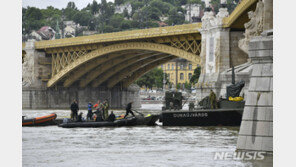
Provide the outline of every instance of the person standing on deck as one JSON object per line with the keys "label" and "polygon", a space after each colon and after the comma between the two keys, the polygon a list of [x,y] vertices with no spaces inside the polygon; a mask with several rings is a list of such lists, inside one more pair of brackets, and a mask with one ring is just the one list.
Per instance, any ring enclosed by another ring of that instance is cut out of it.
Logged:
{"label": "person standing on deck", "polygon": [[71,118],[72,120],[76,119],[77,121],[77,114],[79,110],[79,107],[76,100],[73,100],[73,102],[70,107],[71,111]]}
{"label": "person standing on deck", "polygon": [[90,101],[88,104],[88,111],[87,116],[87,120],[92,120],[92,114],[93,116],[92,111],[92,107],[93,107]]}
{"label": "person standing on deck", "polygon": [[102,121],[102,103],[100,101],[99,99],[98,101],[94,106],[95,109],[97,107],[95,114],[96,112],[96,120],[94,121]]}
{"label": "person standing on deck", "polygon": [[126,115],[124,117],[125,119],[130,112],[133,116],[135,116],[131,109],[132,107],[132,103],[134,102],[131,102],[127,104],[126,111]]}
{"label": "person standing on deck", "polygon": [[210,102],[210,108],[212,109],[216,109],[217,108],[217,104],[216,95],[213,91],[212,89],[210,92],[209,98]]}
{"label": "person standing on deck", "polygon": [[109,115],[108,113],[109,105],[107,98],[106,100],[104,100],[103,106],[103,110],[104,120],[107,120]]}

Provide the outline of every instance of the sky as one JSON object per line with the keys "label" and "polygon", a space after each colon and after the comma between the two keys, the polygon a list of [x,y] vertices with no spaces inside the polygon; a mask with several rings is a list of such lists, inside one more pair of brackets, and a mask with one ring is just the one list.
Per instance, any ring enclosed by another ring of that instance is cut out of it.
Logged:
{"label": "sky", "polygon": [[[88,3],[92,3],[93,0],[22,0],[22,7],[28,7],[26,6],[41,8],[39,9],[44,9],[48,7],[46,6],[52,6],[59,9],[66,8],[68,2],[72,1],[74,2],[76,6],[79,10],[87,6]],[[114,2],[114,0],[107,0],[107,2]],[[99,3],[102,1],[100,0],[95,0]]]}

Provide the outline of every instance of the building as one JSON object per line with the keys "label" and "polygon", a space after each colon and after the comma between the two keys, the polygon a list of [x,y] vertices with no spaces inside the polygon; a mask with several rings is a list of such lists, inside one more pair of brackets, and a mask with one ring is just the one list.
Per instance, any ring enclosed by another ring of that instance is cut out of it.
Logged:
{"label": "building", "polygon": [[[202,10],[201,9],[201,5],[199,4],[185,4],[187,5],[182,5],[181,7],[186,10],[185,19],[185,21],[192,22],[195,20],[195,21],[200,19],[196,19],[198,18],[201,18],[201,14]],[[192,17],[195,18],[193,21]]]}
{"label": "building", "polygon": [[[182,59],[178,58],[161,65],[160,68],[166,73],[170,83],[172,84],[172,87],[175,87],[176,83],[176,76],[177,78],[177,83],[181,84],[181,88],[185,89],[185,84],[186,82],[189,83],[191,78],[194,73],[195,68],[200,65],[189,61],[185,59]],[[178,67],[177,69],[175,68]]]}
{"label": "building", "polygon": [[121,14],[124,13],[125,8],[130,16],[131,15],[132,9],[132,7],[130,3],[124,3],[126,4],[122,4],[118,6],[115,6],[115,13],[114,11],[115,15],[117,13]]}

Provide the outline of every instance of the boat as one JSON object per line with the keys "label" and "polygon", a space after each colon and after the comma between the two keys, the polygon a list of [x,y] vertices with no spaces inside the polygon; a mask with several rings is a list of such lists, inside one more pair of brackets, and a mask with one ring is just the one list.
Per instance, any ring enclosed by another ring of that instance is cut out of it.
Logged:
{"label": "boat", "polygon": [[230,109],[204,109],[192,111],[166,111],[162,113],[162,118],[163,126],[239,126],[241,123],[242,118],[243,108],[238,108],[236,109],[232,108]]}
{"label": "boat", "polygon": [[33,118],[31,118],[25,119],[23,115],[22,124],[22,126],[41,126],[52,125],[56,125],[55,121],[54,120],[56,119],[57,115],[54,113],[52,113],[52,114],[44,116]]}
{"label": "boat", "polygon": [[[224,100],[221,96],[218,101],[211,102],[210,97],[212,93],[201,100],[198,104],[198,108],[194,109],[194,103],[189,104],[189,111],[184,111],[180,110],[174,111],[167,111],[163,110],[161,116],[161,120],[163,122],[163,126],[240,126],[242,119],[243,112],[245,104],[244,98],[239,96],[241,91],[245,84],[244,80],[236,83],[235,82],[234,68],[232,68],[232,84],[226,87],[226,97]],[[178,107],[168,107],[169,101],[173,99],[171,95],[168,93],[165,95],[170,95],[169,97],[165,97],[167,107],[164,107],[164,109],[181,109],[178,105],[174,105]]]}
{"label": "boat", "polygon": [[66,128],[88,127],[93,127],[91,128],[100,127],[116,127],[127,126],[146,125],[151,126],[156,125],[155,122],[159,119],[159,115],[154,115],[148,114],[147,116],[143,117],[144,116],[129,117],[125,118],[117,119],[113,122],[103,121],[97,122],[93,121],[75,122],[68,120],[58,125],[59,127]]}

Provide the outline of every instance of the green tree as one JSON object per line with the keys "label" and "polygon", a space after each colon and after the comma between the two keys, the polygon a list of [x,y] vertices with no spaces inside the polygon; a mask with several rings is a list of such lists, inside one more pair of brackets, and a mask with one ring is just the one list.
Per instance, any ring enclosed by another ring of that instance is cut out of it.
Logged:
{"label": "green tree", "polygon": [[151,6],[149,7],[156,8],[161,12],[162,16],[163,15],[167,14],[169,11],[173,6],[171,4],[164,2],[161,0],[154,0],[152,1],[151,1],[149,5]]}
{"label": "green tree", "polygon": [[114,3],[116,5],[120,5],[124,3],[124,0],[115,0]]}
{"label": "green tree", "polygon": [[25,28],[25,33],[29,33],[33,30],[37,30],[41,28],[41,27],[45,25],[45,19],[44,21],[43,16],[41,10],[37,8],[33,7],[29,7],[25,10],[23,11],[25,12],[24,15],[25,19],[23,25],[24,30]]}
{"label": "green tree", "polygon": [[90,6],[90,10],[92,15],[96,14],[98,12],[99,8],[99,6],[96,0],[93,0],[92,4]]}
{"label": "green tree", "polygon": [[124,17],[129,19],[130,17],[127,9],[125,8],[123,12],[123,15]]}
{"label": "green tree", "polygon": [[190,92],[191,92],[192,83],[191,85],[191,83],[186,81],[185,84],[185,89]]}
{"label": "green tree", "polygon": [[183,24],[185,20],[185,18],[184,14],[180,11],[178,12],[177,8],[172,8],[169,12],[169,17],[167,23],[168,24],[170,25]]}
{"label": "green tree", "polygon": [[200,76],[201,71],[201,67],[199,66],[195,68],[194,73],[191,78],[190,81],[191,84],[195,85],[197,83]]}
{"label": "green tree", "polygon": [[73,17],[73,21],[80,24],[80,25],[84,26],[88,26],[90,24],[90,20],[91,21],[93,16],[88,12],[84,11],[78,11],[78,13],[77,11]]}
{"label": "green tree", "polygon": [[67,6],[64,10],[64,14],[67,20],[73,20],[74,15],[78,12],[78,10],[74,2],[68,2]]}
{"label": "green tree", "polygon": [[163,86],[163,70],[158,68],[154,68],[154,69],[150,71],[141,77],[136,81],[136,85],[137,84],[141,87],[145,86],[147,88],[152,89],[153,87],[162,88]]}

